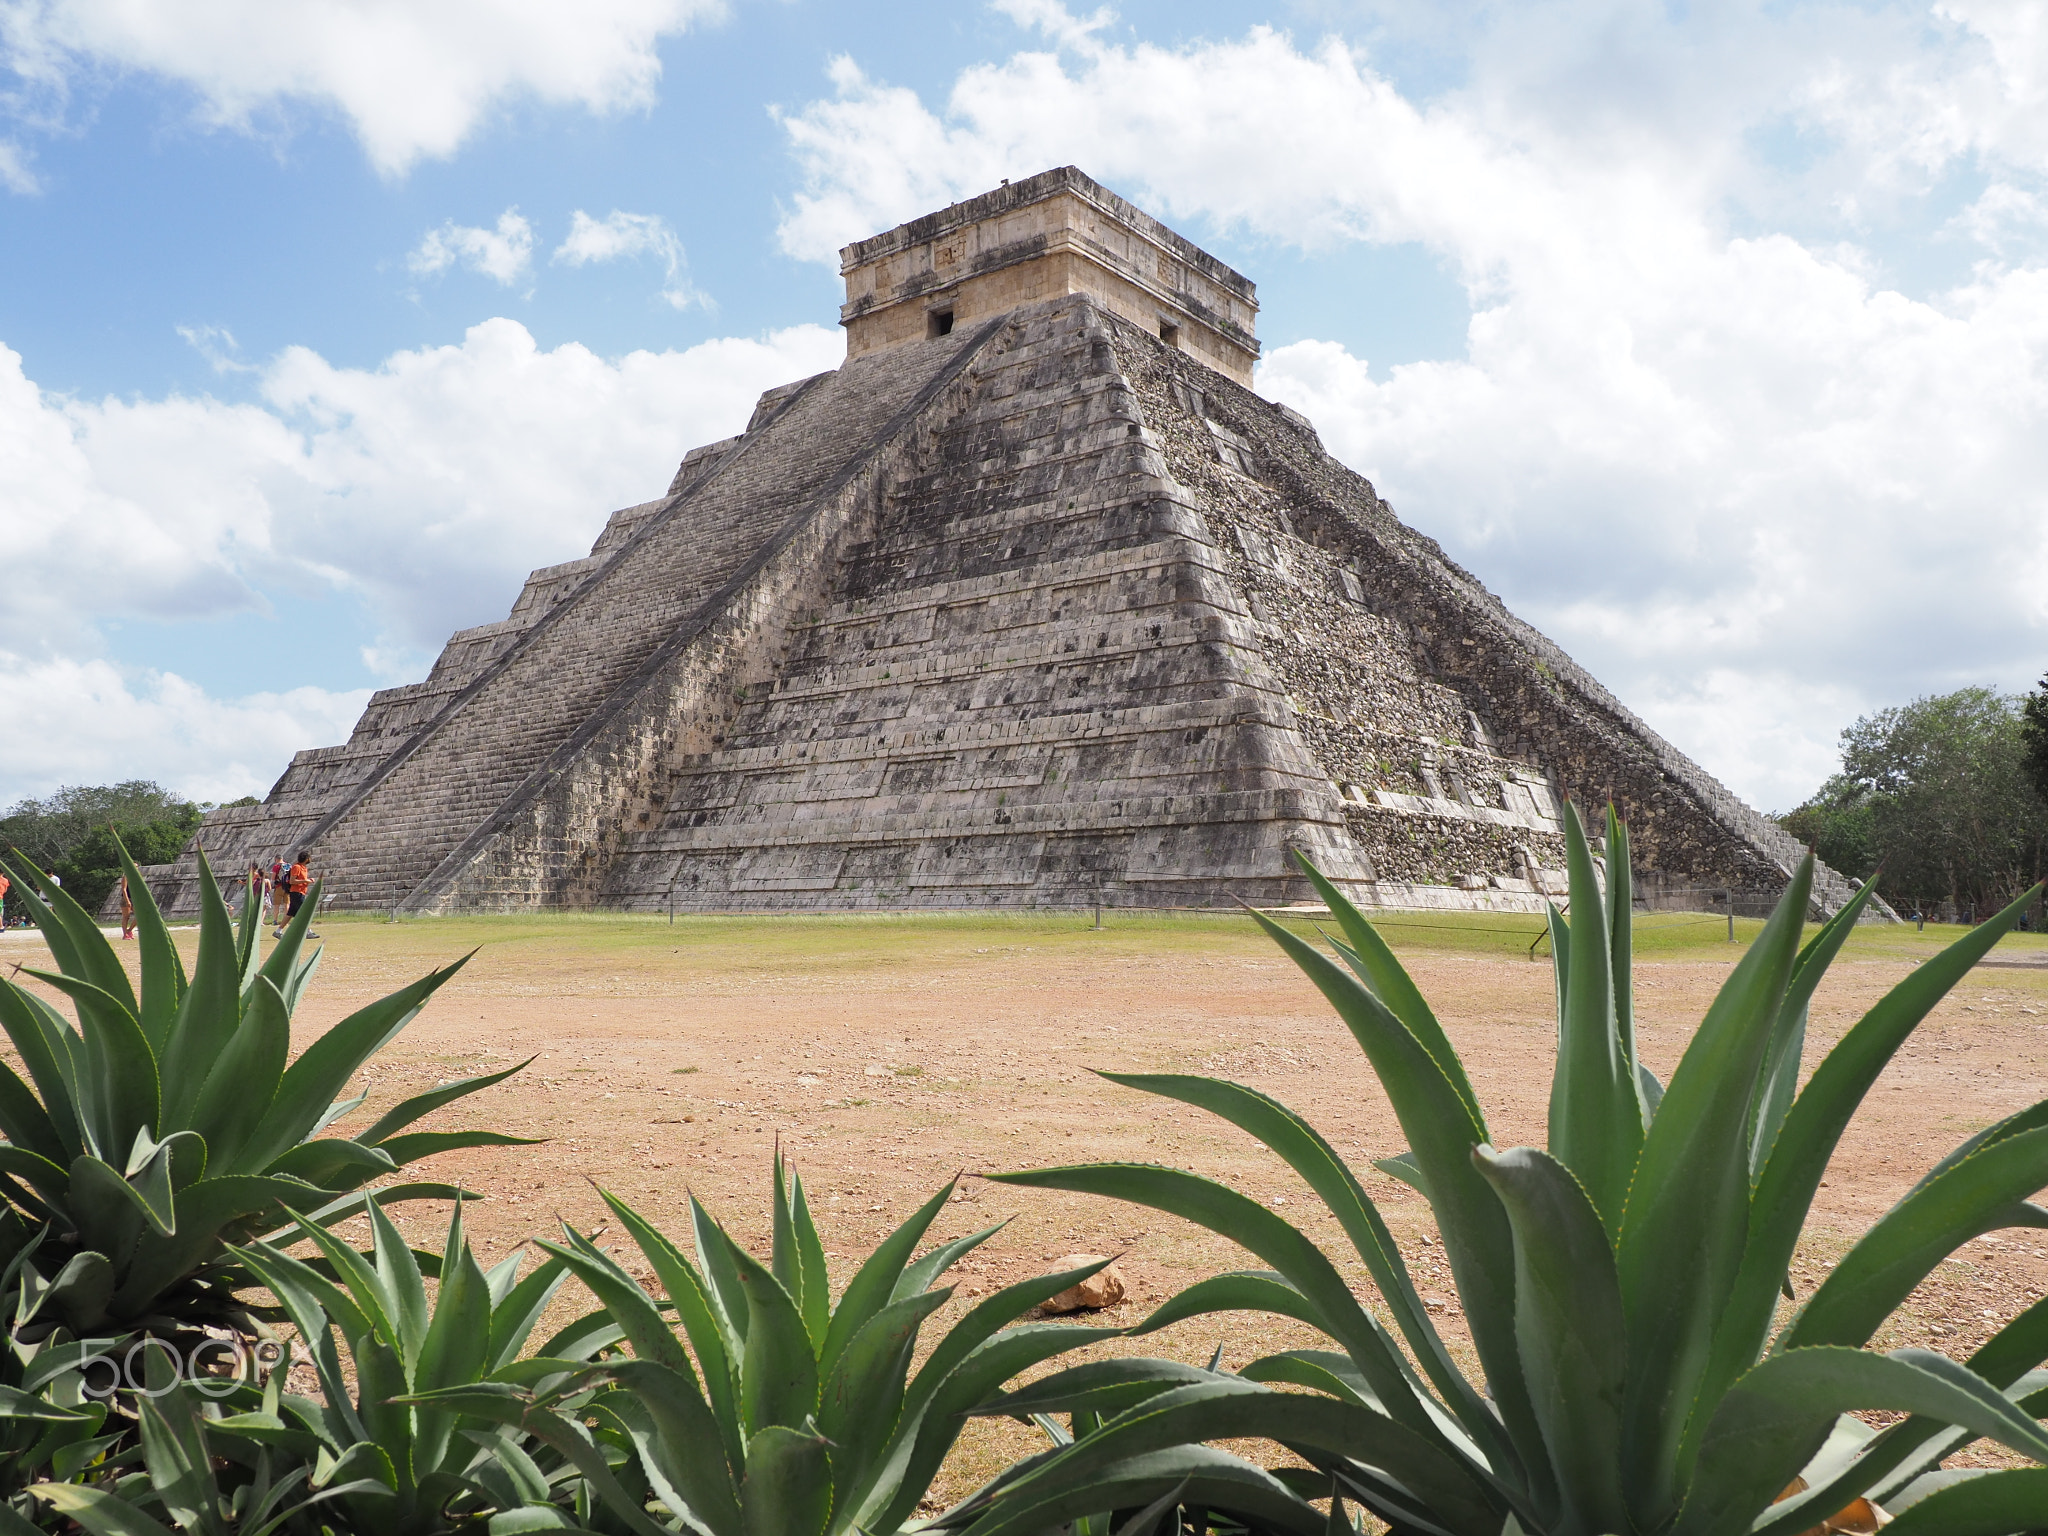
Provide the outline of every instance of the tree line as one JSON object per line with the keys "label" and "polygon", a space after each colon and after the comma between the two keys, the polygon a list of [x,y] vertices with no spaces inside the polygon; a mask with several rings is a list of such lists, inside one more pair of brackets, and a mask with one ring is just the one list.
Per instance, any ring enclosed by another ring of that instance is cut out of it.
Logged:
{"label": "tree line", "polygon": [[2048,676],[2033,691],[2019,696],[1980,686],[1924,698],[1860,718],[1841,734],[1842,766],[1807,802],[1778,819],[1830,865],[1857,880],[1876,879],[1880,894],[1901,911],[1972,921],[2015,899],[2048,870]]}
{"label": "tree line", "polygon": [[[191,802],[150,780],[132,780],[113,785],[61,787],[46,799],[23,798],[0,818],[0,848],[14,847],[41,869],[54,873],[87,911],[97,911],[120,876],[117,834],[138,864],[169,863],[175,859],[212,804]],[[19,913],[11,892],[7,900],[10,917]],[[233,804],[255,804],[252,796]]]}

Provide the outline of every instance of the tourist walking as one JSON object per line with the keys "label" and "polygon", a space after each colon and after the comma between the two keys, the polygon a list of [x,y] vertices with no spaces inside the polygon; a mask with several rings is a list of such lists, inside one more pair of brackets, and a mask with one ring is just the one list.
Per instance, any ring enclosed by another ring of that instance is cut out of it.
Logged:
{"label": "tourist walking", "polygon": [[[310,889],[311,881],[309,866],[310,850],[302,850],[284,875],[289,894],[287,918],[296,918]],[[275,937],[282,937],[282,924],[274,932]],[[308,932],[308,937],[318,937],[317,933]]]}
{"label": "tourist walking", "polygon": [[274,859],[268,873],[268,883],[274,928],[281,929],[287,917],[288,893],[286,883],[287,866],[280,855]]}
{"label": "tourist walking", "polygon": [[127,877],[124,873],[119,880],[120,907],[122,928],[121,936],[123,940],[133,939],[135,931],[135,907],[129,888]]}

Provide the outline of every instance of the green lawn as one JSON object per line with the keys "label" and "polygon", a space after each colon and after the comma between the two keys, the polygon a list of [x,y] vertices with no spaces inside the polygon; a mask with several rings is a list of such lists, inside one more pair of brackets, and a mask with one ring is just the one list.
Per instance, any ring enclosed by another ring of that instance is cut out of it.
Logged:
{"label": "green lawn", "polygon": [[[1153,955],[1181,950],[1213,953],[1218,944],[1264,945],[1252,919],[1240,913],[1145,912],[1105,908],[1099,932],[1090,912],[948,912],[715,916],[594,913],[404,919],[378,948],[387,954],[417,947],[423,961],[480,945],[527,947],[531,964],[574,954],[582,963],[687,955],[694,967],[762,972],[793,965],[868,970],[1012,947]],[[1504,956],[1547,956],[1543,918],[1533,914],[1387,911],[1372,918],[1396,951],[1455,952]],[[1731,945],[1725,915],[1654,912],[1637,916],[1634,949],[1643,960],[1732,959],[1760,932],[1762,920],[1737,918]],[[1907,924],[1862,924],[1845,946],[1844,960],[1920,960],[1953,943],[1968,930],[1959,926],[1930,924],[1922,932]],[[2048,958],[2048,934],[2013,934],[2001,941],[1993,958]],[[321,920],[333,931],[388,923],[383,916],[332,913]],[[1330,920],[1288,915],[1287,926],[1307,935]]]}

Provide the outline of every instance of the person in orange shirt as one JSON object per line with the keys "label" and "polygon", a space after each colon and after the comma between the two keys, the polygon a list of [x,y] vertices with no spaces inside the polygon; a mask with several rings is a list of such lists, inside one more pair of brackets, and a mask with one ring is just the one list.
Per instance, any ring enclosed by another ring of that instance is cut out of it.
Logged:
{"label": "person in orange shirt", "polygon": [[0,930],[4,930],[7,925],[5,902],[6,896],[11,886],[11,881],[4,873],[0,873]]}
{"label": "person in orange shirt", "polygon": [[[298,914],[310,889],[311,879],[308,863],[311,850],[302,850],[285,874],[285,883],[289,893],[287,920]],[[274,932],[274,937],[282,937],[282,924]],[[309,932],[308,937],[319,936]]]}

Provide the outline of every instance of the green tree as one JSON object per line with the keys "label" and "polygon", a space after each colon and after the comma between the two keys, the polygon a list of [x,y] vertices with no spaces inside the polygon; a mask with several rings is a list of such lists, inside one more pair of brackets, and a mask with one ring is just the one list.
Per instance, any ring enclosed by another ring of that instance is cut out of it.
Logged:
{"label": "green tree", "polygon": [[1785,826],[1813,846],[1822,859],[1858,879],[1878,873],[1879,890],[1889,900],[1918,907],[1949,903],[1963,912],[2004,905],[2048,868],[2048,802],[2033,771],[2033,751],[2048,728],[2048,691],[2023,699],[1983,686],[1925,698],[1861,718],[1842,733],[1843,767],[1805,804],[1781,819]]}
{"label": "green tree", "polygon": [[2044,676],[2032,693],[2026,696],[2021,707],[2022,722],[2021,727],[2026,770],[2036,793],[2043,801],[2048,801],[2048,676]]}
{"label": "green tree", "polygon": [[0,848],[13,847],[42,869],[56,872],[69,892],[89,911],[97,911],[120,875],[115,836],[127,845],[139,864],[173,861],[210,806],[190,802],[150,780],[134,780],[112,785],[63,787],[45,800],[20,800],[0,822]]}

